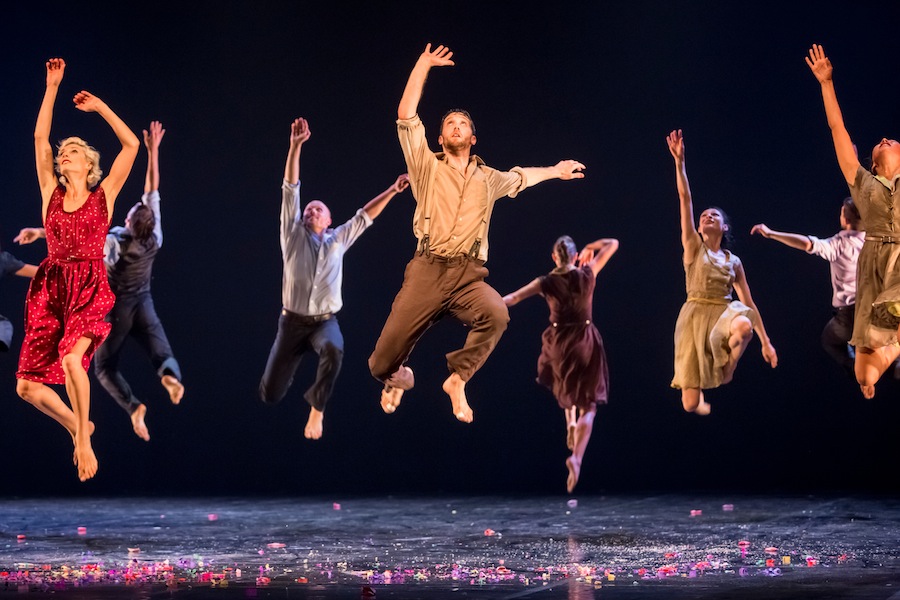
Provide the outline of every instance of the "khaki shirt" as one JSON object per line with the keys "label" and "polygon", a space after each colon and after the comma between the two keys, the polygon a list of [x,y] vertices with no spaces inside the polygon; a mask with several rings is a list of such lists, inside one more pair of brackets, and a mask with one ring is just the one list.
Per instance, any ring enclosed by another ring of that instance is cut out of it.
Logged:
{"label": "khaki shirt", "polygon": [[528,185],[523,168],[517,167],[505,172],[488,167],[479,157],[471,155],[465,174],[460,172],[449,164],[444,153],[434,153],[428,147],[425,137],[425,128],[417,115],[410,119],[397,121],[399,139],[407,166],[411,190],[417,202],[413,220],[413,231],[420,243],[427,232],[431,253],[448,257],[469,253],[477,239],[481,240],[478,258],[486,262],[488,254],[487,232],[489,225],[489,214],[495,201],[505,196],[514,197]]}

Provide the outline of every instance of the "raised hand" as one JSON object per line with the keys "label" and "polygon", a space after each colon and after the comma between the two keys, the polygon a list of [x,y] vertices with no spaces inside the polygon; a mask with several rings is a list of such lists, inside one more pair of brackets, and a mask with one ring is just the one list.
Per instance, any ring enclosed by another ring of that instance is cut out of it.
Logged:
{"label": "raised hand", "polygon": [[46,64],[46,86],[58,86],[62,80],[65,68],[65,61],[60,58],[50,58]]}
{"label": "raised hand", "polygon": [[831,63],[825,54],[823,47],[820,45],[813,44],[809,51],[809,56],[805,58],[806,62],[813,74],[820,83],[831,80],[833,73],[833,68]]}
{"label": "raised hand", "polygon": [[85,90],[83,90],[74,96],[73,101],[77,109],[78,109],[84,112],[97,112],[104,105],[103,101]]}
{"label": "raised hand", "polygon": [[559,172],[559,179],[564,180],[569,180],[573,179],[584,178],[584,173],[580,172],[586,168],[581,162],[574,160],[562,160],[553,167]]}
{"label": "raised hand", "polygon": [[431,44],[427,43],[424,51],[420,56],[419,61],[426,63],[428,67],[441,66],[453,66],[456,64],[451,60],[453,53],[449,48],[442,45],[436,46],[438,47],[431,51]]}
{"label": "raised hand", "polygon": [[165,133],[165,130],[159,121],[152,121],[150,125],[149,132],[147,129],[143,130],[143,137],[146,148],[150,151],[158,149]]}
{"label": "raised hand", "polygon": [[777,367],[778,361],[777,354],[774,348],[771,343],[767,343],[762,345],[762,355],[765,361],[773,368]]}
{"label": "raised hand", "polygon": [[290,143],[293,145],[302,144],[310,138],[311,134],[307,121],[303,118],[297,118],[292,122],[291,127]]}
{"label": "raised hand", "polygon": [[409,187],[409,179],[408,174],[404,174],[400,175],[392,186],[391,190],[395,193],[399,194]]}
{"label": "raised hand", "polygon": [[576,260],[576,266],[581,267],[587,265],[594,259],[595,253],[594,249],[587,248],[583,248],[580,252]]}
{"label": "raised hand", "polygon": [[42,232],[40,228],[23,228],[15,238],[13,238],[13,241],[21,245],[32,243],[42,237]]}
{"label": "raised hand", "polygon": [[682,130],[678,129],[679,130],[673,130],[666,138],[667,144],[670,152],[675,160],[679,162],[684,161],[684,142]]}
{"label": "raised hand", "polygon": [[766,238],[769,238],[771,234],[771,230],[764,224],[757,224],[752,227],[750,233],[753,234],[759,234]]}

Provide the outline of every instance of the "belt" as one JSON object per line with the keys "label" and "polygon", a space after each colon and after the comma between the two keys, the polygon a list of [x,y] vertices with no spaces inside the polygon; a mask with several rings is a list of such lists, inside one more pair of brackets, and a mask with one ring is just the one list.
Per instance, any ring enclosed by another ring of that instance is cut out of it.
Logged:
{"label": "belt", "polygon": [[336,316],[332,313],[328,313],[319,315],[301,315],[288,310],[282,307],[282,315],[292,320],[303,324],[310,325],[320,323],[328,320]]}
{"label": "belt", "polygon": [[868,236],[865,237],[865,241],[872,241],[884,244],[895,244],[900,243],[900,237],[890,236]]}
{"label": "belt", "polygon": [[421,253],[416,254],[427,261],[432,263],[436,262],[445,264],[449,266],[458,266],[470,261],[482,266],[486,263],[482,260],[473,259],[467,254],[458,254],[451,256],[443,256],[432,253],[429,254]]}
{"label": "belt", "polygon": [[551,327],[556,328],[570,326],[575,326],[588,325],[592,322],[590,320],[586,320],[582,323],[581,321],[576,322],[566,323],[551,322]]}

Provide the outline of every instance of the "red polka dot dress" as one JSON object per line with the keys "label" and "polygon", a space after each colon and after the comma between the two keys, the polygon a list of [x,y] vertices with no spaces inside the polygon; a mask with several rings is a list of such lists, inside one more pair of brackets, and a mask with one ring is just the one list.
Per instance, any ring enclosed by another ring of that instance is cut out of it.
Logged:
{"label": "red polka dot dress", "polygon": [[42,261],[30,285],[26,301],[25,330],[16,377],[32,381],[54,384],[66,383],[60,357],[68,353],[80,338],[88,337],[93,340],[81,363],[87,371],[95,349],[107,338],[111,325],[103,320],[114,304],[115,297],[108,284],[103,252],[109,221],[105,193],[101,187],[96,188],[81,207],[72,212],[66,212],[63,207],[65,188],[59,185],[53,192],[46,212],[45,223],[48,257]]}

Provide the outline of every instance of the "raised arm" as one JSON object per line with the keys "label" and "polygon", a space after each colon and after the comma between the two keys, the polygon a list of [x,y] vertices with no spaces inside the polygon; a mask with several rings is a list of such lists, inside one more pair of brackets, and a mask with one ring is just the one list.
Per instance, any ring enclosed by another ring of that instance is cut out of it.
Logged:
{"label": "raised arm", "polygon": [[526,167],[521,169],[525,173],[526,187],[530,187],[539,183],[552,179],[568,180],[585,178],[583,171],[586,167],[581,162],[574,160],[563,160],[551,167]]}
{"label": "raised arm", "polygon": [[23,228],[16,237],[12,240],[20,245],[32,243],[38,239],[46,237],[45,228]]}
{"label": "raised arm", "polygon": [[289,184],[295,185],[299,182],[300,162],[300,154],[302,145],[310,138],[311,134],[307,121],[303,117],[294,119],[291,125],[290,142],[289,149],[285,165],[284,178]]}
{"label": "raised arm", "polygon": [[765,361],[774,368],[777,366],[777,354],[767,334],[758,308],[753,300],[742,263],[738,263],[735,270],[734,288],[741,302],[752,309],[753,309],[755,316],[753,324],[762,345],[762,355]]}
{"label": "raised arm", "polygon": [[809,55],[805,60],[810,69],[820,84],[823,101],[828,125],[832,132],[833,142],[839,166],[846,181],[849,185],[853,184],[856,178],[856,174],[860,165],[855,148],[846,129],[835,91],[833,79],[833,68],[821,45],[813,44],[809,51]]}
{"label": "raised arm", "polygon": [[147,166],[144,189],[144,194],[159,190],[160,181],[159,158],[159,147],[163,138],[165,131],[159,121],[152,121],[149,130],[143,130],[143,136],[144,142],[148,155]]}
{"label": "raised arm", "polygon": [[34,135],[35,157],[37,176],[42,198],[42,215],[44,215],[51,196],[58,183],[54,170],[54,153],[50,142],[50,138],[53,110],[59,87],[62,80],[65,68],[65,61],[60,58],[51,58],[46,63],[46,88],[35,125]]}
{"label": "raised arm", "polygon": [[529,297],[540,294],[540,279],[536,278],[526,285],[512,293],[504,296],[502,299],[507,306],[512,306]]}
{"label": "raised arm", "polygon": [[692,260],[697,246],[701,241],[696,228],[694,218],[691,192],[686,171],[684,142],[682,129],[671,131],[666,139],[669,150],[674,159],[677,189],[679,197],[681,232],[682,244],[685,251],[684,257],[685,261]]}
{"label": "raised arm", "polygon": [[441,44],[433,51],[429,42],[417,61],[410,74],[398,107],[398,119],[409,119],[415,116],[427,76],[431,68],[435,66],[451,66],[455,64],[451,59],[454,53]]}
{"label": "raised arm", "polygon": [[130,173],[141,143],[132,131],[105,102],[83,90],[74,96],[73,101],[78,109],[84,112],[96,112],[104,119],[111,128],[118,139],[122,147],[112,164],[107,175],[101,183],[107,200],[108,215],[112,217],[114,205],[116,199]]}
{"label": "raised arm", "polygon": [[363,208],[369,217],[374,220],[383,210],[394,196],[402,192],[409,187],[409,178],[407,174],[401,174],[392,185],[383,192],[368,202]]}
{"label": "raised arm", "polygon": [[619,244],[618,239],[607,238],[603,238],[587,244],[579,253],[578,262],[579,266],[590,266],[595,278],[612,256],[618,250]]}
{"label": "raised arm", "polygon": [[812,241],[805,235],[772,230],[764,224],[756,224],[751,230],[751,234],[759,234],[766,238],[778,241],[790,247],[808,252],[812,249],[813,245]]}

